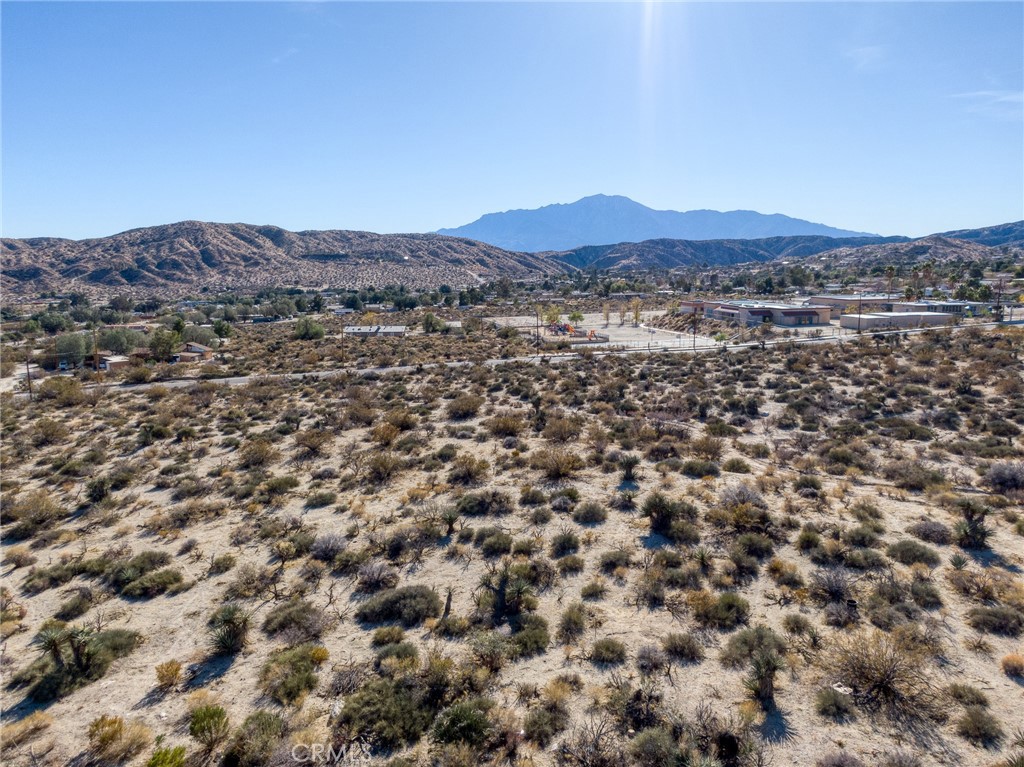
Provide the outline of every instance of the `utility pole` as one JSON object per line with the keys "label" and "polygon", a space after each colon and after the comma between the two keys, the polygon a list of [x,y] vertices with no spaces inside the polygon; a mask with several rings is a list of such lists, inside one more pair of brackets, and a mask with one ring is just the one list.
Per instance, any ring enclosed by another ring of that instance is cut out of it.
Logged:
{"label": "utility pole", "polygon": [[99,370],[98,364],[99,362],[98,348],[97,341],[97,332],[94,327],[92,332],[93,340],[93,352],[94,372],[98,374]]}
{"label": "utility pole", "polygon": [[26,354],[26,379],[30,401],[33,401],[33,396],[32,383],[29,366],[29,358]]}
{"label": "utility pole", "polygon": [[862,310],[862,299],[863,295],[861,291],[858,294],[858,317],[857,330],[858,336],[861,332]]}

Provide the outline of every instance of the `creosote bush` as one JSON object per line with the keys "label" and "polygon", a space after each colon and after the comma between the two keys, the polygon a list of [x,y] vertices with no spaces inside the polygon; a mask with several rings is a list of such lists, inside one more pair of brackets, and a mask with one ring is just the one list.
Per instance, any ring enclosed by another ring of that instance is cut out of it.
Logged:
{"label": "creosote bush", "polygon": [[357,620],[368,623],[379,623],[391,621],[399,622],[408,627],[418,625],[428,618],[439,617],[441,610],[441,602],[437,594],[428,587],[420,585],[402,587],[389,589],[370,598],[360,604],[355,614]]}

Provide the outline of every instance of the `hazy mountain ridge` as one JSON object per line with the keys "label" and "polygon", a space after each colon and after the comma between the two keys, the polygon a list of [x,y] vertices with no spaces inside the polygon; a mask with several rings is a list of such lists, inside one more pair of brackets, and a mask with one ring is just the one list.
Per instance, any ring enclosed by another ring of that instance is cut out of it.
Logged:
{"label": "hazy mountain ridge", "polygon": [[555,204],[529,210],[516,210],[487,214],[465,226],[438,230],[442,234],[468,237],[508,249],[532,252],[573,250],[583,246],[666,239],[685,240],[713,240],[758,239],[785,236],[874,237],[878,235],[840,229],[779,214],[767,214],[742,210],[723,212],[708,210],[677,211],[652,209],[623,196],[594,195],[568,204]]}

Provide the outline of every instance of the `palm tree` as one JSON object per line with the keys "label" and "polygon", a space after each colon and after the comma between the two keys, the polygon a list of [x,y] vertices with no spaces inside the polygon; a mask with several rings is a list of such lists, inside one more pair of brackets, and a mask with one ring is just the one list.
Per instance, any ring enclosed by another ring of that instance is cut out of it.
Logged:
{"label": "palm tree", "polygon": [[893,289],[893,284],[895,280],[896,274],[896,268],[892,265],[887,266],[885,271],[887,279],[888,288],[887,289],[887,296],[891,296]]}

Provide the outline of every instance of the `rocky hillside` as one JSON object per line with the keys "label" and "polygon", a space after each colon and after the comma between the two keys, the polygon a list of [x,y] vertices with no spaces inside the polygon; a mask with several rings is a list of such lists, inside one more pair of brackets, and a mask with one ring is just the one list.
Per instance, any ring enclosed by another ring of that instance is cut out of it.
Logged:
{"label": "rocky hillside", "polygon": [[467,286],[502,275],[522,277],[566,269],[562,263],[543,256],[511,252],[470,240],[434,234],[379,235],[374,233],[338,230],[292,232],[274,226],[186,222],[136,229],[108,237],[78,241],[52,238],[2,239],[4,290],[17,293],[75,289],[100,293],[118,291],[137,293],[158,290],[165,294],[187,293],[202,289],[248,289],[286,285],[356,287],[402,283],[414,287]]}
{"label": "rocky hillside", "polygon": [[854,249],[865,245],[904,242],[906,238],[835,238],[819,236],[795,236],[748,240],[741,239],[692,241],[686,240],[658,239],[635,243],[620,243],[616,245],[582,247],[555,254],[556,258],[579,268],[616,269],[667,269],[691,266],[726,265],[755,261],[768,261],[778,258],[791,258],[804,257],[839,248]]}
{"label": "rocky hillside", "polygon": [[942,263],[952,261],[972,261],[990,258],[999,255],[1000,247],[1007,247],[1011,250],[1019,250],[1019,246],[989,246],[965,239],[952,239],[938,234],[910,241],[878,243],[856,247],[846,246],[822,252],[814,257],[822,261],[841,266],[845,263],[856,263],[869,266],[879,264],[899,266],[925,262]]}

